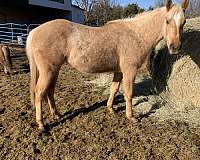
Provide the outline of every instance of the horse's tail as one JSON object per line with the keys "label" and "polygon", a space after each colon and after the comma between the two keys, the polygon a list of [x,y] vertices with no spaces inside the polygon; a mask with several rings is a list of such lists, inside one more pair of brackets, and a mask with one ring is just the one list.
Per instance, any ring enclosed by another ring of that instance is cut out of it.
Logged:
{"label": "horse's tail", "polygon": [[30,71],[30,92],[31,102],[34,107],[35,105],[35,90],[37,82],[39,75],[38,69],[36,64],[34,56],[34,52],[33,52],[34,50],[31,45],[32,43],[32,34],[30,33],[27,39],[26,46],[26,53],[29,61]]}

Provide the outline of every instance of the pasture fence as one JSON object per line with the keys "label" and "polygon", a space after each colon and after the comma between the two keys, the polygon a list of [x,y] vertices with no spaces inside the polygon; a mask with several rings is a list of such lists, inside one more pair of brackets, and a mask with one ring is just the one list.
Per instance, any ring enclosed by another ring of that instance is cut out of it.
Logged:
{"label": "pasture fence", "polygon": [[0,43],[2,43],[10,45],[18,45],[24,47],[25,47],[27,37],[30,31],[36,27],[40,25],[38,24],[28,24],[30,25],[24,24],[8,23],[0,23]]}

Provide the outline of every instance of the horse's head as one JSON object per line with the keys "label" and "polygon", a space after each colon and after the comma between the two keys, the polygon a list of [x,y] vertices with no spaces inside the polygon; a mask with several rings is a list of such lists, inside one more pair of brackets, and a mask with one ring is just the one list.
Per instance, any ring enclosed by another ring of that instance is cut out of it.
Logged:
{"label": "horse's head", "polygon": [[189,2],[189,0],[182,0],[181,4],[177,5],[172,4],[172,0],[167,0],[166,3],[166,7],[167,13],[165,18],[164,27],[164,37],[167,42],[167,44],[169,51],[171,54],[176,53],[181,49],[181,39],[183,31],[183,27],[186,21],[185,16],[185,11],[188,6]]}

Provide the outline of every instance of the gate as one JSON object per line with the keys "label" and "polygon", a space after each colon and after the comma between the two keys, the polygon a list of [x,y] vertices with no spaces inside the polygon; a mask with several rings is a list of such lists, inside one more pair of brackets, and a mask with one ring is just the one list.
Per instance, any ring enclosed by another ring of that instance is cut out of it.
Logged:
{"label": "gate", "polygon": [[31,25],[24,24],[8,23],[0,23],[0,43],[2,43],[12,45],[19,45],[24,47],[25,46],[27,37],[30,31],[34,28],[40,25],[38,24],[29,24]]}

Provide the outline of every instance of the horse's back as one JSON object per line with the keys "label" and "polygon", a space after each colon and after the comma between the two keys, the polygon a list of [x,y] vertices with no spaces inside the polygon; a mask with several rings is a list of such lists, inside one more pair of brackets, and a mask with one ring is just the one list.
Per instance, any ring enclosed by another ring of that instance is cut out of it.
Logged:
{"label": "horse's back", "polygon": [[73,27],[73,23],[70,22],[66,20],[60,19],[56,20],[55,20],[48,22],[47,22],[39,26],[31,31],[27,39],[27,44],[26,49],[27,47],[27,54],[29,58],[31,56],[29,55],[34,55],[35,58],[41,57],[39,58],[43,60],[43,64],[44,63],[48,61],[51,62],[55,64],[59,64],[63,63],[66,50],[67,42]]}
{"label": "horse's back", "polygon": [[63,39],[64,35],[71,32],[73,24],[69,21],[62,19],[58,19],[56,20],[50,21],[43,24],[37,27],[30,32],[29,36],[31,36],[34,43],[37,43],[37,45],[41,43],[44,45],[44,43],[50,43],[57,40],[60,40],[56,38],[62,37]]}

